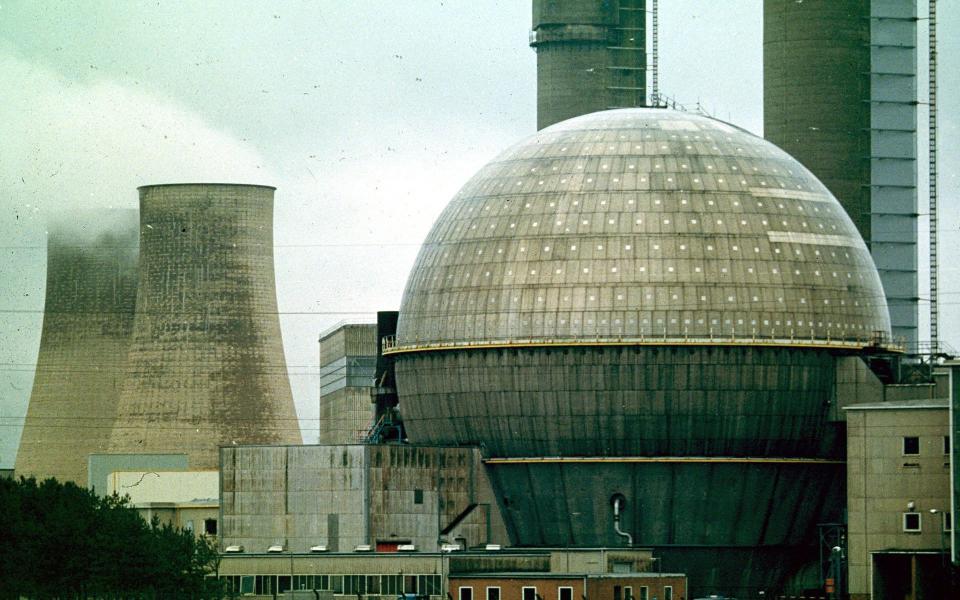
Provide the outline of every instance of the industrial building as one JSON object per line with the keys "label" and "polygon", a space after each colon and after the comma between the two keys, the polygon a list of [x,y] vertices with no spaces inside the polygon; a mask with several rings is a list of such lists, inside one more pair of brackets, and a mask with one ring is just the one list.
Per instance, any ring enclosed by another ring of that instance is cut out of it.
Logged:
{"label": "industrial building", "polygon": [[951,401],[947,396],[909,400],[856,404],[847,407],[847,453],[849,594],[852,599],[917,597],[921,598],[945,598],[950,596],[950,533],[952,529],[952,513],[950,488],[951,440],[948,415]]}
{"label": "industrial building", "polygon": [[393,600],[398,597],[468,600],[573,600],[587,596],[625,600],[681,599],[689,597],[684,574],[659,572],[649,550],[565,549],[547,549],[523,550],[489,547],[471,550],[448,550],[441,552],[408,551],[377,553],[364,550],[353,552],[334,552],[322,550],[306,553],[288,553],[277,548],[269,552],[252,553],[229,552],[223,555],[218,574],[235,594],[253,599],[287,597],[298,591],[316,590],[338,597],[361,597],[373,600]]}
{"label": "industrial building", "polygon": [[136,509],[148,523],[155,518],[162,524],[169,524],[177,528],[193,532],[196,537],[202,536],[216,539],[218,534],[220,496],[219,491],[219,474],[215,471],[117,471],[110,473],[105,493],[128,497],[130,506]]}
{"label": "industrial building", "polygon": [[892,335],[912,345],[918,341],[918,304],[917,243],[918,229],[917,166],[917,4],[915,0],[764,0],[764,136],[811,170],[840,202],[867,243],[881,279],[891,317]]}
{"label": "industrial building", "polygon": [[691,588],[739,595],[784,587],[816,557],[815,524],[839,519],[843,504],[843,423],[830,417],[838,358],[882,348],[889,338],[889,322],[878,275],[863,240],[837,201],[809,171],[775,146],[742,130],[713,119],[661,109],[604,111],[565,121],[516,144],[480,170],[450,202],[427,237],[405,289],[396,338],[387,350],[395,359],[400,406],[409,440],[423,444],[481,444],[512,544],[523,546],[615,546],[638,544],[653,548],[666,570],[689,573]]}
{"label": "industrial building", "polygon": [[478,449],[434,446],[353,444],[323,446],[245,446],[220,448],[222,547],[244,548],[246,552],[262,553],[273,547],[292,553],[309,553],[313,547],[332,552],[349,552],[364,545],[377,552],[395,552],[402,546],[411,551],[438,552],[443,544],[458,544],[465,548],[506,541],[506,535]]}
{"label": "industrial building", "polygon": [[319,344],[320,370],[319,421],[319,444],[350,444],[362,441],[370,428],[374,413],[372,395],[376,363],[377,328],[376,324],[349,323],[336,326],[320,336]]}
{"label": "industrial building", "polygon": [[646,0],[566,0],[533,0],[530,44],[537,53],[537,128],[541,129],[570,118],[610,108],[646,107],[647,86],[646,17]]}
{"label": "industrial building", "polygon": [[48,236],[46,291],[43,324],[35,378],[14,470],[18,476],[49,478],[85,485],[87,480],[87,458],[89,454],[107,451],[125,370],[126,359],[134,318],[137,284],[138,232],[136,211],[104,210],[77,215],[71,223],[52,224]]}
{"label": "industrial building", "polygon": [[302,441],[287,374],[277,309],[273,260],[273,187],[227,184],[175,184],[140,187],[140,250],[137,301],[124,378],[108,452],[120,454],[188,454],[190,470],[216,469],[219,465],[217,446],[244,443],[298,443]]}

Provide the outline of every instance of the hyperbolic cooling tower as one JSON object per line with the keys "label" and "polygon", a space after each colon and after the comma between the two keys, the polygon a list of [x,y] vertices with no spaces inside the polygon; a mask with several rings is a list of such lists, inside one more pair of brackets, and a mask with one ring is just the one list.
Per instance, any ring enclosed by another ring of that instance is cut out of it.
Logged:
{"label": "hyperbolic cooling tower", "polygon": [[816,557],[815,524],[838,518],[843,502],[842,427],[828,421],[838,355],[859,352],[878,334],[889,336],[889,323],[880,283],[868,249],[840,205],[810,172],[777,147],[733,126],[700,116],[652,108],[598,112],[551,126],[509,148],[469,180],[434,224],[408,280],[393,348],[400,406],[411,442],[483,445],[513,544],[535,546],[618,546],[627,541],[615,528],[611,501],[622,494],[625,509],[619,527],[639,546],[654,548],[664,570],[689,573],[691,589],[737,595],[776,589]]}
{"label": "hyperbolic cooling tower", "polygon": [[302,441],[287,375],[278,316],[273,267],[273,187],[224,184],[177,184],[140,187],[140,273],[136,312],[125,380],[109,450],[115,453],[187,453],[191,469],[218,469],[218,445],[270,443],[298,444]]}
{"label": "hyperbolic cooling tower", "polygon": [[530,44],[537,52],[537,128],[541,129],[562,120],[599,110],[646,106],[646,0],[533,0]]}
{"label": "hyperbolic cooling tower", "polygon": [[87,484],[87,455],[106,451],[115,414],[133,321],[137,282],[137,211],[105,210],[71,216],[72,224],[51,226],[48,239],[46,296],[41,341],[34,383],[16,462],[16,475],[54,478],[83,485]]}

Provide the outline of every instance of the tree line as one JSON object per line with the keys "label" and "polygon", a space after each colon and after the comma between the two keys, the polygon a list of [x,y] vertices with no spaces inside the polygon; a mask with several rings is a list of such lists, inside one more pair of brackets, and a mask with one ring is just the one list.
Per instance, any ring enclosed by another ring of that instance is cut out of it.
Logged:
{"label": "tree line", "polygon": [[215,575],[219,559],[215,543],[211,540],[154,520],[148,523],[122,498],[116,495],[101,497],[70,482],[62,483],[52,478],[39,482],[32,478],[0,479],[0,598],[73,599],[102,598],[128,598],[148,600],[172,598],[220,598],[222,593]]}

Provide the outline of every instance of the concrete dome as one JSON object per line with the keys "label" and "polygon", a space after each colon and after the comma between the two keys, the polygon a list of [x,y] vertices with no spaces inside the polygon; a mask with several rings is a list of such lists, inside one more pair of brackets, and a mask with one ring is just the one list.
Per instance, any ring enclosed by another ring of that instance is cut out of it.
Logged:
{"label": "concrete dome", "polygon": [[428,236],[408,280],[402,304],[397,339],[398,349],[526,343],[561,344],[582,340],[649,343],[715,339],[730,343],[764,342],[779,345],[858,347],[891,328],[878,273],[862,237],[835,198],[805,167],[769,142],[728,124],[702,116],[659,109],[624,109],[596,113],[559,123],[521,141],[481,169],[450,202]]}

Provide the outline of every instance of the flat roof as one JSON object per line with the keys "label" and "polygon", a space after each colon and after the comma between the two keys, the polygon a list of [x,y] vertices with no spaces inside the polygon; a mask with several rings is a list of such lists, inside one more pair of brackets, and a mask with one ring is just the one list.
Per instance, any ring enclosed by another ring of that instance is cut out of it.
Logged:
{"label": "flat roof", "polygon": [[630,578],[652,578],[675,577],[686,577],[685,573],[649,572],[606,573],[572,572],[567,573],[549,572],[534,572],[524,571],[522,572],[497,572],[449,573],[448,578],[452,579],[459,578],[469,579],[486,578],[538,579],[571,579],[594,578],[607,579]]}
{"label": "flat roof", "polygon": [[936,409],[948,409],[950,405],[949,399],[915,399],[911,400],[906,400],[872,403],[862,403],[852,404],[843,408],[843,410],[871,410]]}

